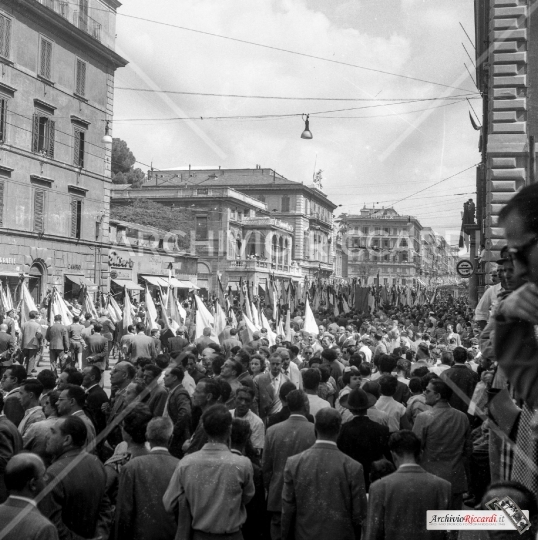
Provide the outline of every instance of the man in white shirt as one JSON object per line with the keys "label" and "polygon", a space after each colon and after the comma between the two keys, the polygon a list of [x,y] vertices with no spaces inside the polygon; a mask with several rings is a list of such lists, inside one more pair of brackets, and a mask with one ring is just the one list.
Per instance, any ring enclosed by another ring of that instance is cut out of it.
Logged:
{"label": "man in white shirt", "polygon": [[311,367],[302,373],[303,379],[304,390],[307,394],[310,405],[310,414],[315,417],[316,413],[323,408],[331,407],[330,403],[317,395],[318,388],[321,381],[321,375],[319,370]]}
{"label": "man in white shirt", "polygon": [[444,351],[441,356],[441,364],[437,366],[429,368],[430,372],[434,373],[440,377],[442,372],[450,368],[454,364],[454,359],[453,355],[451,351]]}
{"label": "man in white shirt", "polygon": [[378,381],[381,395],[376,403],[375,408],[386,412],[389,416],[389,422],[388,426],[391,433],[403,429],[411,429],[411,426],[406,416],[405,417],[406,410],[405,406],[394,400],[393,395],[395,394],[398,382],[396,377],[389,375],[383,375]]}
{"label": "man in white shirt", "polygon": [[484,293],[475,309],[475,321],[477,321],[482,329],[485,327],[489,318],[491,308],[496,304],[499,293],[503,290],[502,285],[498,280],[497,269],[490,271],[490,275],[493,283]]}
{"label": "man in white shirt", "polygon": [[251,388],[244,386],[237,390],[235,400],[236,408],[231,410],[232,417],[236,417],[246,420],[249,424],[251,428],[251,432],[250,439],[253,447],[259,454],[262,451],[265,443],[265,427],[263,422],[260,417],[253,413],[251,409],[254,399],[254,392]]}
{"label": "man in white shirt", "polygon": [[361,338],[359,352],[362,352],[365,356],[365,361],[369,363],[370,363],[372,358],[372,353],[373,355],[371,348],[368,346],[372,344],[372,343],[371,339],[367,336],[365,336]]}
{"label": "man in white shirt", "polygon": [[287,348],[280,347],[276,350],[276,354],[282,358],[282,373],[293,383],[294,383],[297,389],[303,389],[303,382],[301,376],[300,371],[297,365],[293,362],[291,362],[291,358],[290,353]]}

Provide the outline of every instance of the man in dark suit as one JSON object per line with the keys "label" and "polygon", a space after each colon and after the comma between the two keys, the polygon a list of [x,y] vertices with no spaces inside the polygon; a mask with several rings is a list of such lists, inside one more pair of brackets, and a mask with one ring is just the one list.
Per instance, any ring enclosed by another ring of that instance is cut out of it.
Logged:
{"label": "man in dark suit", "polygon": [[[29,314],[29,320],[23,324],[21,329],[22,333],[21,345],[24,355],[24,363],[29,376],[35,370],[35,366],[38,354],[41,348],[42,342],[42,327],[36,320],[38,313],[32,310]],[[67,330],[66,332],[66,341],[67,339]]]}
{"label": "man in dark suit", "polygon": [[101,371],[97,366],[93,365],[83,369],[83,378],[82,385],[86,392],[86,408],[95,426],[97,436],[106,428],[106,416],[102,409],[102,405],[109,402],[109,398],[100,385],[101,377]]}
{"label": "man in dark suit", "polygon": [[[287,396],[291,391],[296,390],[295,385],[290,381],[286,381],[281,387],[279,392],[279,396],[282,404],[282,409],[278,412],[268,417],[267,424],[267,429],[276,424],[283,422],[289,418],[291,413],[287,404]],[[311,414],[307,414],[306,417],[309,422],[314,423],[314,418]]]}
{"label": "man in dark suit", "polygon": [[287,395],[288,406],[291,414],[288,420],[273,426],[267,430],[263,456],[262,467],[265,485],[268,492],[267,509],[271,514],[271,540],[281,540],[281,534],[282,492],[284,480],[284,469],[287,459],[311,447],[316,440],[314,427],[305,417],[309,409],[308,397],[303,390],[294,390]]}
{"label": "man in dark suit", "polygon": [[[136,374],[135,368],[130,362],[124,361],[116,364],[112,369],[110,375],[110,386],[115,388],[115,393],[113,394],[112,407],[109,402],[102,405],[102,409],[107,415],[107,426],[113,424],[118,415],[124,410],[127,405],[125,399],[126,389],[133,380]],[[107,437],[107,440],[113,448],[122,441],[121,429],[118,424],[113,429]]]}
{"label": "man in dark suit", "polygon": [[168,339],[168,345],[167,343],[168,350],[172,358],[177,358],[181,352],[185,349],[189,342],[185,337],[185,330],[182,328],[180,328],[176,331],[177,335]]}
{"label": "man in dark suit", "polygon": [[145,334],[145,327],[144,323],[140,322],[136,325],[137,334],[131,339],[130,348],[130,361],[134,364],[139,357],[144,358],[150,358],[154,360],[156,356],[155,342],[153,338]]}
{"label": "man in dark suit", "polygon": [[207,348],[209,344],[215,343],[211,336],[212,331],[210,327],[203,328],[203,335],[196,339],[194,342],[196,346],[199,355],[201,355],[203,350]]}
{"label": "man in dark suit", "polygon": [[254,380],[255,398],[253,408],[255,413],[265,422],[270,415],[279,412],[282,408],[282,404],[279,397],[281,385],[290,380],[282,372],[282,358],[277,355],[272,355],[269,360],[270,364],[270,372],[257,375]]}
{"label": "man in dark suit", "polygon": [[115,518],[115,540],[170,540],[174,538],[177,528],[174,517],[165,511],[162,500],[179,460],[171,455],[167,449],[174,429],[172,422],[169,418],[157,417],[150,421],[146,429],[146,438],[151,448],[151,452],[147,455],[137,457],[128,462],[120,471],[119,484]]}
{"label": "man in dark suit", "polygon": [[[46,339],[49,343],[49,351],[51,368],[54,372],[59,367],[61,372],[64,368],[62,360],[64,356],[69,350],[70,346],[67,327],[62,324],[62,316],[57,314],[54,318],[54,324],[48,327],[46,334]],[[59,360],[59,366],[57,364]]]}
{"label": "man in dark suit", "polygon": [[182,446],[190,435],[189,429],[191,420],[191,400],[189,395],[182,384],[184,376],[184,370],[180,367],[166,368],[164,379],[164,384],[169,393],[165,406],[165,413],[172,421],[174,425],[172,439],[170,442],[170,453],[177,458],[183,458],[183,453]]}
{"label": "man in dark suit", "polygon": [[19,364],[14,364],[6,369],[6,370],[2,376],[1,384],[2,390],[6,393],[4,396],[4,415],[16,426],[18,426],[23,418],[25,413],[24,409],[20,401],[21,386],[23,381],[27,378],[26,369]]}
{"label": "man in dark suit", "polygon": [[475,388],[480,378],[478,374],[464,364],[467,360],[467,350],[462,347],[456,347],[453,352],[454,361],[454,365],[450,368],[442,372],[441,378],[449,384],[453,389],[453,384],[462,391],[469,399],[467,402],[454,391],[449,401],[450,406],[462,412],[467,413],[469,406],[469,402],[472,397]]}
{"label": "man in dark suit", "polygon": [[[46,449],[56,458],[47,470],[45,478],[46,483],[55,485],[52,489],[38,504],[40,510],[57,528],[60,538],[65,539],[80,537],[84,538],[107,537],[110,526],[111,507],[106,492],[106,475],[104,467],[96,456],[86,453],[83,449],[87,436],[86,426],[82,419],[76,416],[70,416],[60,419],[53,425]],[[69,474],[62,474],[67,469]]]}
{"label": "man in dark suit", "polygon": [[12,365],[12,354],[15,349],[15,340],[13,336],[8,333],[8,326],[5,324],[0,324],[0,377],[4,372],[7,367]]}
{"label": "man in dark suit", "polygon": [[169,395],[166,389],[160,384],[158,382],[162,372],[161,368],[153,364],[148,364],[143,367],[143,377],[146,387],[149,391],[149,395],[146,402],[153,416],[162,416],[165,409],[166,404]]}
{"label": "man in dark suit", "polygon": [[1,414],[4,407],[4,398],[0,392],[0,503],[3,503],[7,497],[7,491],[4,481],[4,477],[7,464],[12,457],[22,450],[23,444],[22,438],[17,428],[6,416]]}
{"label": "man in dark suit", "polygon": [[41,513],[33,503],[34,500],[45,487],[44,476],[46,470],[42,460],[36,454],[26,453],[12,457],[6,468],[5,479],[10,496],[5,503],[0,505],[0,534],[3,540],[58,540],[58,533],[55,526],[45,517]]}
{"label": "man in dark suit", "polygon": [[101,334],[102,330],[101,324],[96,322],[93,327],[93,333],[85,338],[85,342],[88,350],[88,353],[83,363],[87,365],[93,365],[100,369],[102,375],[105,369],[108,356],[108,352],[109,340]]}
{"label": "man in dark suit", "polygon": [[347,402],[347,406],[354,416],[351,420],[343,425],[337,443],[339,449],[364,467],[365,483],[367,491],[371,482],[369,477],[372,463],[384,457],[391,458],[388,450],[389,428],[371,420],[367,415],[367,410],[375,401],[375,397],[360,388],[355,388],[350,392]]}
{"label": "man in dark suit", "polygon": [[315,415],[316,442],[311,448],[288,459],[284,471],[284,485],[282,495],[282,539],[309,540],[316,537],[322,540],[333,538],[340,540],[359,540],[361,535],[361,526],[366,517],[367,506],[363,466],[337,449],[336,443],[342,420],[339,412],[331,408],[323,408]]}
{"label": "man in dark suit", "polygon": [[397,471],[373,483],[370,488],[366,540],[441,540],[446,537],[446,531],[427,531],[426,516],[427,510],[451,510],[451,486],[449,482],[427,472],[417,464],[421,448],[420,440],[412,431],[403,430],[391,434],[389,441],[389,446]]}

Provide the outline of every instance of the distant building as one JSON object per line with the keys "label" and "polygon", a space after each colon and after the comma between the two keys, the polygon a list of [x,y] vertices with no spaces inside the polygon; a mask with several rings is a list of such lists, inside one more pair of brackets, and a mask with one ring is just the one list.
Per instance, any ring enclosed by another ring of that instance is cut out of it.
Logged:
{"label": "distant building", "polygon": [[321,190],[318,184],[306,185],[288,179],[271,169],[262,168],[248,169],[187,169],[180,168],[152,172],[143,188],[147,189],[153,186],[173,188],[178,186],[195,189],[210,189],[222,187],[232,188],[264,203],[270,216],[286,223],[292,227],[291,259],[297,262],[303,275],[326,277],[332,276],[334,252],[333,239],[333,212],[337,207]]}
{"label": "distant building", "polygon": [[111,150],[101,142],[107,121],[113,118],[114,72],[128,63],[114,51],[116,9],[121,5],[115,0],[94,0],[90,9],[88,1],[72,2],[53,0],[28,0],[21,2],[2,0],[0,4],[0,263],[0,278],[13,290],[21,274],[26,275],[31,293],[37,303],[41,301],[48,289],[55,285],[61,293],[83,285],[106,289],[108,282],[108,215],[109,211]]}

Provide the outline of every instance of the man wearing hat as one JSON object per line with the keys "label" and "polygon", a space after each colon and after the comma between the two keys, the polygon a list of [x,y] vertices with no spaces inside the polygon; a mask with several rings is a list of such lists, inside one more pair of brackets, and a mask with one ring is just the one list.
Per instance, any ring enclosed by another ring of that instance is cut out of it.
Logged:
{"label": "man wearing hat", "polygon": [[360,388],[354,388],[348,396],[346,405],[353,415],[353,418],[342,426],[337,442],[338,448],[353,459],[362,464],[364,470],[366,490],[368,490],[370,482],[369,477],[372,463],[385,457],[390,459],[390,454],[388,448],[389,428],[371,420],[367,415],[367,410],[375,404],[377,398]]}

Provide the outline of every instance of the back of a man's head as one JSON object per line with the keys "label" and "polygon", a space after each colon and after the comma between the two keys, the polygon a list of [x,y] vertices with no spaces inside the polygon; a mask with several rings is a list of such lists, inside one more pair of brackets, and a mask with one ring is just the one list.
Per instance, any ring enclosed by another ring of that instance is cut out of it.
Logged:
{"label": "back of a man's head", "polygon": [[307,394],[302,390],[297,389],[290,392],[286,397],[287,404],[291,414],[300,414],[305,412],[306,404],[308,400]]}
{"label": "back of a man's head", "polygon": [[302,375],[303,385],[305,389],[315,391],[318,387],[321,381],[321,376],[319,370],[314,368],[308,368]]}
{"label": "back of a man's head", "polygon": [[393,396],[396,391],[398,382],[396,377],[389,375],[383,375],[379,380],[379,386],[381,395],[386,396]]}
{"label": "back of a man's head", "polygon": [[397,365],[398,359],[392,356],[385,354],[380,355],[378,364],[379,366],[380,372],[385,373],[391,373],[395,369]]}
{"label": "back of a man's head", "polygon": [[[29,496],[35,497],[39,493],[40,489],[45,485],[41,481],[45,472],[45,466],[41,458],[35,454],[31,453],[22,453],[12,456],[6,466],[4,474],[4,480],[7,491],[12,495],[23,494],[28,497]],[[43,486],[38,486],[41,482]]]}
{"label": "back of a man's head", "polygon": [[467,360],[467,351],[465,348],[461,347],[456,347],[453,351],[452,355],[453,353],[454,362],[460,364],[464,364]]}
{"label": "back of a man's head", "polygon": [[154,417],[148,424],[146,428],[146,438],[151,447],[156,447],[158,446],[168,448],[172,435],[174,426],[169,417]]}
{"label": "back of a man's head", "polygon": [[338,436],[342,422],[342,418],[340,414],[337,410],[330,408],[323,408],[316,413],[315,420],[315,428],[319,438],[332,440]]}
{"label": "back of a man's head", "polygon": [[389,450],[400,457],[414,457],[415,460],[418,460],[420,455],[421,447],[420,439],[410,430],[401,430],[392,433],[389,439]]}
{"label": "back of a man's head", "polygon": [[207,409],[202,416],[202,422],[204,430],[210,439],[223,439],[229,435],[232,423],[232,417],[226,406],[222,404],[215,404]]}
{"label": "back of a man's head", "polygon": [[329,362],[334,362],[337,358],[337,354],[335,350],[333,349],[324,349],[321,354],[322,358],[323,358]]}
{"label": "back of a man's head", "polygon": [[136,331],[139,332],[144,332],[145,330],[145,324],[142,322],[138,322],[136,325]]}
{"label": "back of a man's head", "polygon": [[207,337],[211,336],[211,328],[209,327],[205,327],[203,330],[203,335]]}
{"label": "back of a man's head", "polygon": [[87,428],[83,420],[77,416],[68,416],[59,420],[59,429],[62,435],[66,436],[70,434],[73,446],[80,448],[84,447],[87,437]]}
{"label": "back of a man's head", "polygon": [[296,388],[295,384],[290,381],[285,381],[280,388],[279,393],[279,398],[282,400],[280,401],[285,400],[287,403],[287,397],[289,393],[295,390],[296,390]]}

